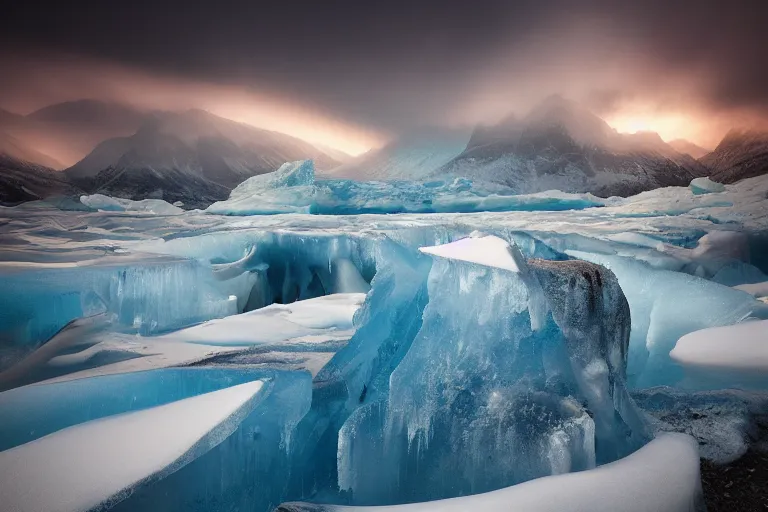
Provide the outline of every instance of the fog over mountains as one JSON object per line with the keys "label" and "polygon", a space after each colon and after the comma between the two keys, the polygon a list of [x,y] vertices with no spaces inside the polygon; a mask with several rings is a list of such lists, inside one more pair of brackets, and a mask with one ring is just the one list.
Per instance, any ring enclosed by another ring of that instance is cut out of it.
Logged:
{"label": "fog over mountains", "polygon": [[712,153],[682,138],[666,143],[655,132],[619,133],[583,106],[558,96],[551,96],[521,117],[509,116],[495,125],[466,128],[427,128],[401,136],[386,145],[354,158],[334,149],[317,147],[296,137],[239,123],[196,109],[179,112],[143,111],[129,106],[86,100],[51,105],[25,116],[0,110],[0,153],[3,165],[0,175],[4,204],[83,191],[133,199],[157,198],[172,202],[181,201],[187,207],[202,207],[227,197],[230,191],[248,177],[273,171],[285,162],[312,158],[321,177],[363,180],[440,180],[462,177],[506,185],[521,194],[556,189],[568,192],[589,192],[601,196],[625,196],[664,186],[687,186],[695,177],[708,176],[727,184],[768,171],[768,134],[754,131],[731,131]]}

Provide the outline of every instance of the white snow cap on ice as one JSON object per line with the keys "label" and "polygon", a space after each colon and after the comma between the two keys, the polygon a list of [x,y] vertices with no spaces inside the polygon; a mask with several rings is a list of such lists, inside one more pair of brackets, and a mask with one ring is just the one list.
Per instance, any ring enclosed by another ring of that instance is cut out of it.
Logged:
{"label": "white snow cap on ice", "polygon": [[748,371],[768,371],[768,319],[759,321],[749,321],[729,326],[708,328],[692,332],[681,337],[670,354],[671,358],[683,364],[689,365]]}
{"label": "white snow cap on ice", "polygon": [[419,248],[420,252],[453,260],[464,261],[517,272],[521,271],[521,256],[517,250],[510,245],[510,243],[498,237],[474,232],[467,238],[445,244]]}
{"label": "white snow cap on ice", "polygon": [[121,493],[150,478],[173,472],[226,439],[243,419],[239,415],[262,389],[263,381],[254,381],[145,410],[98,419],[68,428],[0,453],[0,501],[3,509],[18,512],[64,512],[90,510],[108,500],[119,499]]}
{"label": "white snow cap on ice", "polygon": [[[606,512],[694,512],[701,499],[701,491],[698,444],[693,438],[684,434],[664,433],[636,452],[621,460],[590,470],[540,478],[496,491],[464,497],[401,505],[369,507],[354,507],[327,505],[320,506],[324,512],[461,512],[472,511],[499,512],[552,512],[575,511]],[[318,510],[308,504],[306,511]]]}

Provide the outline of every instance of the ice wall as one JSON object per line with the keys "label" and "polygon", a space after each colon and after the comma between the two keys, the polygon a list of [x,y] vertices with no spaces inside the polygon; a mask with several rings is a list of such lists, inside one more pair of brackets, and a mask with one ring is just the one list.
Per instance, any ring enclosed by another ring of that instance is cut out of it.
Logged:
{"label": "ice wall", "polygon": [[209,319],[238,313],[238,300],[246,299],[254,284],[254,274],[245,273],[223,281],[213,278],[210,266],[201,264],[195,261],[161,257],[146,257],[139,263],[135,257],[107,257],[88,265],[41,265],[28,268],[8,268],[1,270],[4,285],[0,293],[0,345],[17,347],[17,355],[7,358],[6,367],[53,335],[73,319],[103,313],[113,316],[121,327],[145,334],[156,333]]}

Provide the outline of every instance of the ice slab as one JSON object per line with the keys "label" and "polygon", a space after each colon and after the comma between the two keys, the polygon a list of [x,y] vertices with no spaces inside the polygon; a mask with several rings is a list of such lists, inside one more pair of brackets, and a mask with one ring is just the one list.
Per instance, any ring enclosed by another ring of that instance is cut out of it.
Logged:
{"label": "ice slab", "polygon": [[0,416],[3,420],[0,424],[0,451],[31,441],[71,426],[108,416],[136,411],[165,404],[247,382],[272,378],[275,372],[270,370],[253,370],[249,368],[199,367],[171,368],[57,381],[49,381],[21,387],[0,393]]}
{"label": "ice slab", "polygon": [[157,337],[155,343],[167,340],[212,345],[235,345],[314,344],[332,341],[346,341],[354,334],[353,317],[364,301],[366,296],[362,293],[349,293],[347,294],[335,294],[299,301],[287,305],[275,304],[250,312],[209,321],[202,324]]}
{"label": "ice slab", "polygon": [[588,471],[544,477],[488,493],[442,500],[401,505],[366,507],[285,503],[276,509],[281,512],[428,512],[459,512],[481,510],[491,512],[560,512],[568,510],[587,510],[591,512],[693,512],[703,510],[703,503],[700,478],[698,445],[694,439],[685,434],[662,434],[638,451],[621,460]]}
{"label": "ice slab", "polygon": [[671,358],[685,365],[708,367],[751,372],[768,372],[768,320],[761,321],[746,321],[735,325],[709,328],[692,332],[681,337],[670,354]]}
{"label": "ice slab", "polygon": [[262,388],[263,381],[255,381],[146,410],[93,421],[65,429],[45,437],[0,453],[0,502],[10,510],[21,512],[87,510],[121,501],[138,485],[170,474],[223,441],[237,428]]}

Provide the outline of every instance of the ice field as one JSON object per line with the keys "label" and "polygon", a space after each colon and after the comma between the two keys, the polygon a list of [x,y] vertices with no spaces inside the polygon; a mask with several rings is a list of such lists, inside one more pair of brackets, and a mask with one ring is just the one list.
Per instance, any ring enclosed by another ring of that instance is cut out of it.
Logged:
{"label": "ice field", "polygon": [[160,510],[340,511],[344,510],[685,511],[702,509],[699,457],[719,463],[734,460],[747,450],[755,416],[768,410],[768,175],[725,186],[707,180],[618,199],[551,192],[520,196],[499,186],[457,179],[449,182],[357,182],[319,179],[307,160],[244,181],[225,202],[189,212],[159,200],[132,201],[98,196],[27,203],[0,211],[0,502],[14,511]]}

